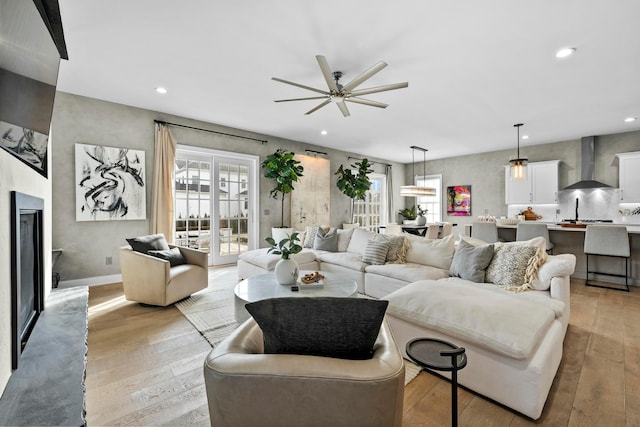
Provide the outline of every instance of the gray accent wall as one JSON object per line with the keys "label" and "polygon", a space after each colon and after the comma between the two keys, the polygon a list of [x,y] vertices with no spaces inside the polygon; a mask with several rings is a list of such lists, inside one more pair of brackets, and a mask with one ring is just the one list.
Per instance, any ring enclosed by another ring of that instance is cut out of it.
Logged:
{"label": "gray accent wall", "polygon": [[[52,127],[56,135],[56,143],[51,153],[52,161],[51,173],[53,184],[53,246],[64,251],[53,270],[60,273],[62,282],[119,274],[118,248],[126,243],[125,238],[148,234],[150,230],[150,220],[75,222],[75,181],[74,150],[75,143],[82,143],[144,150],[146,159],[147,218],[150,214],[153,164],[154,160],[154,119],[265,140],[267,144],[221,135],[176,127],[169,128],[179,144],[254,155],[259,155],[262,161],[264,157],[279,148],[304,154],[306,149],[326,152],[331,165],[331,225],[339,226],[349,218],[350,200],[337,190],[335,172],[341,164],[349,165],[353,162],[347,156],[364,157],[358,154],[331,149],[180,117],[66,93],[58,92],[54,107]],[[271,234],[271,226],[280,226],[280,201],[269,197],[271,182],[263,177],[260,170],[259,190],[260,246],[265,246],[263,239]],[[393,163],[393,180],[398,186],[403,179],[405,165]],[[384,173],[384,166],[377,164],[373,167],[375,172]],[[399,207],[402,201],[395,190],[395,205]],[[112,256],[113,265],[106,265],[105,259]],[[369,160],[389,163],[383,159],[369,158]],[[285,225],[289,220],[289,211],[285,213]],[[288,199],[284,205],[287,211]]]}

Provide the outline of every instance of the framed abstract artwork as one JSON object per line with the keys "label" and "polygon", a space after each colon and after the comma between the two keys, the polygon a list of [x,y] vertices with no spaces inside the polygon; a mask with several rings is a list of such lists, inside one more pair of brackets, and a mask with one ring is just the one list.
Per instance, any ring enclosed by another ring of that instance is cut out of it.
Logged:
{"label": "framed abstract artwork", "polygon": [[471,216],[471,185],[459,185],[457,186],[451,186],[447,187],[447,214],[453,216]]}
{"label": "framed abstract artwork", "polygon": [[76,221],[127,220],[137,220],[146,219],[145,151],[141,150],[136,150],[75,143],[76,199]]}
{"label": "framed abstract artwork", "polygon": [[0,121],[0,147],[14,156],[45,177],[47,177],[47,166],[48,136],[27,128]]}

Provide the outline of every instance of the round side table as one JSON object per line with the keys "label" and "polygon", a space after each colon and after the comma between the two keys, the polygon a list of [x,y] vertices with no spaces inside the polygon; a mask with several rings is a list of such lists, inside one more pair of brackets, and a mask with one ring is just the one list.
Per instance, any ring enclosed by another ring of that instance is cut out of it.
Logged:
{"label": "round side table", "polygon": [[407,343],[406,348],[406,352],[409,358],[426,369],[451,372],[452,398],[452,426],[458,426],[457,401],[457,371],[464,368],[467,363],[467,359],[464,348],[455,345],[445,341],[433,338],[417,338]]}

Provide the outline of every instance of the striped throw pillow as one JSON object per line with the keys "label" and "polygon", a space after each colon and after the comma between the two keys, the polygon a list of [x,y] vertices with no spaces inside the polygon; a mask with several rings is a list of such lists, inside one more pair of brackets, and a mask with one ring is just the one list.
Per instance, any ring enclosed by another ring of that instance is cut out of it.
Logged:
{"label": "striped throw pillow", "polygon": [[381,241],[369,240],[366,245],[364,253],[361,259],[363,262],[375,265],[385,264],[387,253],[389,249],[389,242]]}

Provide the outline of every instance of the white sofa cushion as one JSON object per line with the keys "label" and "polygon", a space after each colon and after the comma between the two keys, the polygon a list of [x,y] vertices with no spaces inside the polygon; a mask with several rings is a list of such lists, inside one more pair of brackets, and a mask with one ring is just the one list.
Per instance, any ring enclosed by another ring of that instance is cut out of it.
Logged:
{"label": "white sofa cushion", "polygon": [[[239,259],[269,271],[272,271],[275,267],[276,263],[281,259],[280,255],[268,254],[268,248],[263,248],[246,252],[240,255]],[[291,255],[291,259],[295,260],[299,265],[309,263],[316,260],[316,255],[312,250],[304,249],[300,253]]]}
{"label": "white sofa cushion", "polygon": [[434,281],[425,280],[412,283],[386,296],[389,302],[388,313],[416,324],[468,341],[492,351],[517,359],[527,359],[538,345],[556,316],[553,309],[520,296],[524,294],[513,293],[496,288],[493,292],[466,280],[453,278]]}
{"label": "white sofa cushion", "polygon": [[368,241],[375,233],[359,228],[355,228],[351,237],[349,244],[347,248],[347,252],[363,255]]}
{"label": "white sofa cushion", "polygon": [[446,278],[449,274],[447,270],[421,264],[411,263],[406,263],[402,264],[368,265],[365,270],[366,272],[404,281],[409,283],[420,280]]}
{"label": "white sofa cushion", "polygon": [[454,235],[450,235],[442,239],[426,239],[422,237],[414,236],[408,236],[411,247],[407,250],[406,259],[406,263],[415,263],[432,266],[446,270],[449,270],[455,250],[455,244]]}
{"label": "white sofa cushion", "polygon": [[347,252],[343,253],[337,252],[334,253],[321,251],[323,252],[317,252],[318,258],[321,262],[328,263],[344,267],[351,269],[355,271],[364,272],[366,267],[369,265],[361,260],[361,255],[356,253],[351,253]]}
{"label": "white sofa cushion", "polygon": [[350,229],[337,229],[338,237],[338,252],[346,252],[352,236],[354,231],[353,227]]}

